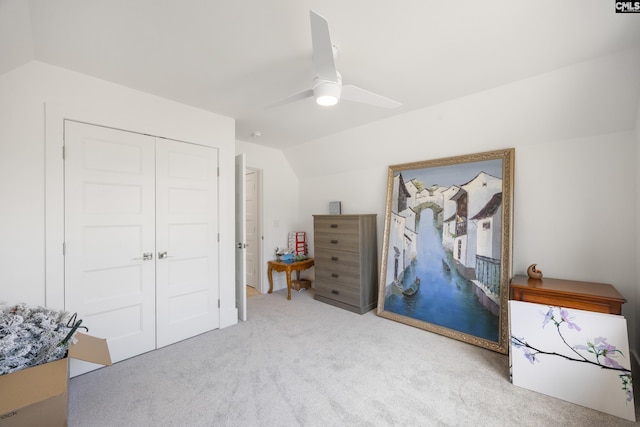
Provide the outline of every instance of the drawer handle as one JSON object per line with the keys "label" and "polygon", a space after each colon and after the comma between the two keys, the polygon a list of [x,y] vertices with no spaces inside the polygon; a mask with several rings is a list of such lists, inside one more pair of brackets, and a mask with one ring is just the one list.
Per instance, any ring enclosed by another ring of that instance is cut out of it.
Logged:
{"label": "drawer handle", "polygon": [[332,290],[331,293],[337,295],[339,294],[339,291],[337,290]]}
{"label": "drawer handle", "polygon": [[330,275],[334,278],[338,278],[339,276],[340,275],[336,273],[333,273]]}
{"label": "drawer handle", "polygon": [[331,259],[333,261],[338,261],[339,259],[340,258],[336,256],[332,256]]}
{"label": "drawer handle", "polygon": [[338,224],[331,224],[330,227],[333,228],[338,228]]}
{"label": "drawer handle", "polygon": [[333,244],[337,244],[338,242],[338,240],[331,240],[330,243]]}

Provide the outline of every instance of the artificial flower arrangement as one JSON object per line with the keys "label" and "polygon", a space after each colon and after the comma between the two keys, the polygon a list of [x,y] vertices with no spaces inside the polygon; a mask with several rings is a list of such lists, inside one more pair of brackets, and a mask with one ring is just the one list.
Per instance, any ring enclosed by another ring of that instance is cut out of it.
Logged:
{"label": "artificial flower arrangement", "polygon": [[41,307],[31,308],[23,304],[8,306],[0,303],[0,375],[7,374],[64,358],[71,344],[75,343],[74,334],[81,326],[82,320],[78,320],[76,314],[69,316],[68,312]]}

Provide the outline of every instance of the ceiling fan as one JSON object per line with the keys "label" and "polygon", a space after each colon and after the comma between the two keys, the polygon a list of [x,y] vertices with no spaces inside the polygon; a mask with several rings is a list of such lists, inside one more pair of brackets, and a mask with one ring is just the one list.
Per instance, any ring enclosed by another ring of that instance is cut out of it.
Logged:
{"label": "ceiling fan", "polygon": [[271,105],[271,107],[282,105],[310,97],[314,97],[317,104],[324,106],[331,106],[336,104],[342,99],[385,108],[396,108],[402,105],[401,103],[353,85],[342,85],[342,78],[335,65],[335,58],[337,50],[331,41],[329,30],[328,21],[311,9],[310,14],[311,30],[313,50],[313,60],[316,74],[311,88],[281,100]]}

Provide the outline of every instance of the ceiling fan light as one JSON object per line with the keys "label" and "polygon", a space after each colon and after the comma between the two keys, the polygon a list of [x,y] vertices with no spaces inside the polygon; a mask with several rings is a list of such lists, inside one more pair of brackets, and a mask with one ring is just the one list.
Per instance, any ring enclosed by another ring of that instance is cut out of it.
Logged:
{"label": "ceiling fan light", "polygon": [[317,104],[323,106],[331,106],[337,104],[340,98],[341,92],[341,87],[338,83],[330,81],[320,81],[315,84],[313,88],[314,96]]}
{"label": "ceiling fan light", "polygon": [[324,95],[316,98],[316,102],[318,105],[325,106],[332,106],[338,103],[338,98],[334,96],[330,95]]}

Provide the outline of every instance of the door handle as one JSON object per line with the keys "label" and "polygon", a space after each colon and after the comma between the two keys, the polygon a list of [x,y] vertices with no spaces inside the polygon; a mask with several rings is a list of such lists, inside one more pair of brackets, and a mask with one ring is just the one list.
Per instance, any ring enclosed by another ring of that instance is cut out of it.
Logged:
{"label": "door handle", "polygon": [[165,259],[174,256],[169,256],[167,252],[168,251],[163,251],[165,252],[158,252],[158,258],[161,259]]}
{"label": "door handle", "polygon": [[244,244],[240,242],[238,242],[236,246],[239,249],[243,249],[249,246],[247,245],[249,244]]}
{"label": "door handle", "polygon": [[151,252],[145,252],[142,257],[133,258],[132,260],[144,260],[142,261],[152,260],[153,258],[153,253]]}

